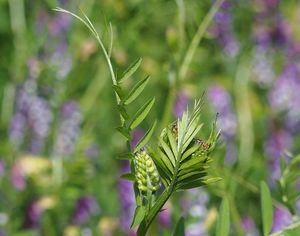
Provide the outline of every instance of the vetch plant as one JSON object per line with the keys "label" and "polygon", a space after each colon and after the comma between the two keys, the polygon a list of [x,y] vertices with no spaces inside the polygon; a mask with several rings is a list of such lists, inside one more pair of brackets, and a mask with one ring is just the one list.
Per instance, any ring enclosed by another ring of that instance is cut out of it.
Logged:
{"label": "vetch plant", "polygon": [[[97,40],[103,52],[111,74],[113,87],[116,97],[118,111],[120,115],[121,126],[116,129],[127,139],[127,144],[128,152],[119,158],[130,160],[131,172],[120,176],[123,178],[132,181],[134,186],[136,203],[136,208],[131,227],[138,226],[137,235],[141,236],[145,236],[151,224],[166,202],[175,192],[207,185],[220,179],[209,175],[209,168],[212,160],[210,155],[214,148],[220,132],[216,128],[216,120],[214,123],[208,139],[197,137],[203,125],[200,121],[200,115],[203,103],[202,99],[195,101],[192,111],[187,110],[183,113],[181,117],[163,129],[159,137],[154,137],[151,146],[150,141],[156,125],[156,120],[133,149],[130,145],[132,137],[132,132],[148,115],[155,102],[155,98],[151,98],[143,105],[139,109],[133,116],[127,110],[128,105],[134,102],[143,91],[149,80],[149,76],[137,82],[129,92],[124,91],[122,87],[122,82],[132,76],[142,63],[140,58],[127,69],[120,78],[116,76],[110,59],[112,41],[111,39],[109,51],[106,49],[100,37],[95,28],[87,16],[83,13],[83,18],[77,15],[61,8],[56,8],[55,10],[69,14],[83,22]],[[181,219],[177,228],[181,232],[183,231],[181,225]],[[175,235],[182,235],[176,231]]]}

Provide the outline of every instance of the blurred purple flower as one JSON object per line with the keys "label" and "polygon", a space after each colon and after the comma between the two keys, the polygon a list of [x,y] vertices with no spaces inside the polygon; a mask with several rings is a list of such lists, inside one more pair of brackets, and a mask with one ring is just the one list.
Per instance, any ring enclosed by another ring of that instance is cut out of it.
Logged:
{"label": "blurred purple flower", "polygon": [[10,175],[10,179],[12,183],[16,190],[21,191],[25,188],[26,184],[26,182],[24,174],[22,169],[18,162],[15,162],[13,166],[12,167]]}
{"label": "blurred purple flower", "polygon": [[175,103],[173,109],[173,113],[175,117],[179,117],[180,118],[185,110],[186,110],[188,103],[188,98],[186,94],[182,91],[179,91],[176,96],[176,98]]}
{"label": "blurred purple flower", "polygon": [[228,3],[230,2],[225,0],[220,9],[216,14],[214,18],[215,24],[215,25],[210,28],[210,31],[213,35],[220,43],[223,48],[225,54],[230,57],[234,58],[238,54],[240,49],[240,45],[238,41],[237,41],[233,31],[232,24],[232,16],[231,14],[232,4]]}
{"label": "blurred purple flower", "polygon": [[300,105],[299,107],[300,99],[300,79],[299,81],[300,73],[300,69],[297,64],[293,63],[288,63],[285,67],[282,73],[278,79],[275,83],[272,89],[269,94],[269,102],[273,110],[277,113],[282,112],[286,112],[285,115],[286,123],[286,127],[293,132],[297,131],[296,127],[298,127],[300,123]]}
{"label": "blurred purple flower", "polygon": [[45,99],[36,95],[36,91],[37,87],[35,79],[27,79],[17,93],[16,104],[15,112],[12,119],[10,127],[10,134],[9,132],[10,142],[18,149],[22,145],[26,131],[28,131],[31,143],[29,150],[31,153],[38,154],[43,150],[44,142],[49,132],[52,121],[52,112],[48,103]]}
{"label": "blurred purple flower", "polygon": [[171,225],[171,216],[172,206],[170,202],[166,202],[166,203],[163,208],[163,209],[159,214],[158,216],[159,224],[164,227],[170,227]]}
{"label": "blurred purple flower", "polygon": [[75,144],[78,137],[80,131],[81,115],[78,104],[76,102],[72,101],[68,101],[63,104],[63,105],[61,109],[60,118],[60,122],[55,143],[54,150],[55,155],[64,156],[68,156],[72,154],[74,150]]}
{"label": "blurred purple flower", "polygon": [[0,160],[0,177],[4,175],[5,171],[5,162],[2,160]]}
{"label": "blurred purple flower", "polygon": [[134,149],[135,147],[144,135],[144,132],[140,129],[138,128],[133,131],[133,136],[131,142],[131,149]]}
{"label": "blurred purple flower", "polygon": [[275,77],[274,71],[272,67],[272,60],[271,56],[267,53],[268,52],[260,47],[256,47],[256,48],[254,52],[253,65],[253,69],[254,75],[253,80],[261,87],[270,87],[274,81]]}
{"label": "blurred purple flower", "polygon": [[99,212],[99,206],[97,203],[96,199],[92,196],[81,196],[77,201],[75,211],[72,222],[75,224],[82,224],[86,222],[91,216]]}
{"label": "blurred purple flower", "polygon": [[19,148],[23,142],[25,133],[26,123],[26,119],[25,115],[21,112],[17,111],[13,116],[11,122],[9,136],[10,141],[14,147]]}
{"label": "blurred purple flower", "polygon": [[271,171],[270,171],[272,179],[274,180],[279,179],[281,175],[280,164],[280,158],[283,154],[284,150],[287,150],[291,148],[292,142],[292,138],[290,134],[284,130],[281,130],[273,129],[270,136],[266,142],[265,145],[265,152],[267,156],[269,159],[269,164]]}
{"label": "blurred purple flower", "polygon": [[72,17],[70,15],[61,13],[62,14],[57,14],[56,16],[52,18],[48,25],[49,33],[51,37],[61,36],[59,35],[67,31],[70,27],[72,21]]}
{"label": "blurred purple flower", "polygon": [[27,207],[25,214],[25,219],[23,224],[23,228],[27,229],[36,228],[39,226],[42,213],[42,210],[39,205],[37,201],[32,201]]}
{"label": "blurred purple flower", "polygon": [[279,207],[276,207],[273,213],[273,222],[271,230],[271,233],[273,233],[277,231],[281,230],[286,227],[293,223],[292,216],[290,212],[287,209]]}
{"label": "blurred purple flower", "polygon": [[[130,229],[131,220],[134,214],[135,206],[135,196],[133,186],[131,182],[129,181],[124,180],[120,179],[118,182],[119,194],[120,203],[121,207],[121,212],[119,220],[120,222],[120,226],[123,232],[128,234],[133,233]],[[123,161],[122,164],[120,171],[120,174],[128,173],[130,169],[128,161]]]}
{"label": "blurred purple flower", "polygon": [[220,129],[221,129],[221,134],[225,140],[230,140],[234,138],[236,132],[237,126],[236,116],[235,115],[232,110],[232,104],[230,96],[228,92],[223,88],[221,86],[215,85],[216,86],[211,86],[208,91],[208,95],[209,101],[211,104],[214,110],[219,113],[219,117],[217,124]]}
{"label": "blurred purple flower", "polygon": [[247,236],[257,236],[259,235],[255,223],[251,218],[247,217],[242,219],[242,226],[246,234],[244,235]]}
{"label": "blurred purple flower", "polygon": [[207,208],[207,204],[209,199],[208,194],[201,189],[192,189],[186,191],[181,200],[181,202],[182,214],[192,218],[194,223],[190,224],[186,226],[185,235],[188,236],[204,236],[208,235],[204,227],[204,222],[208,212]]}
{"label": "blurred purple flower", "polygon": [[90,145],[85,151],[85,155],[90,158],[94,158],[98,156],[99,156],[99,148],[97,144],[92,144],[94,145]]}

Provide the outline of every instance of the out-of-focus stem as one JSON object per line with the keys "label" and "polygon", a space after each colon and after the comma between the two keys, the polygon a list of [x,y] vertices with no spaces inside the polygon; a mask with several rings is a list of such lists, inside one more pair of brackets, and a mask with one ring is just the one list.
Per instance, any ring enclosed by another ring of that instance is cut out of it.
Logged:
{"label": "out-of-focus stem", "polygon": [[26,47],[28,46],[26,40],[26,25],[25,14],[24,1],[22,0],[9,0],[10,19],[11,23],[11,27],[14,37],[14,42],[15,52],[14,60],[15,60],[12,67],[12,75],[13,79],[17,81],[21,81],[22,80],[23,70],[26,59]]}
{"label": "out-of-focus stem", "polygon": [[[182,63],[178,70],[177,74],[175,77],[175,82],[170,83],[169,91],[163,117],[162,120],[161,127],[163,127],[170,122],[170,119],[174,102],[176,97],[176,91],[177,81],[182,81],[185,79],[187,71],[194,56],[196,50],[202,38],[210,23],[214,16],[217,12],[224,0],[217,0],[213,5],[210,10],[204,18],[200,24],[197,31],[192,40],[187,50]],[[179,10],[181,19],[184,15],[182,10]],[[181,0],[177,0],[178,7],[182,6],[180,5]],[[180,30],[183,31],[184,29],[181,25]],[[183,36],[180,36],[182,39],[183,41]],[[185,32],[179,32],[182,34]]]}
{"label": "out-of-focus stem", "polygon": [[242,59],[238,66],[236,74],[235,85],[235,90],[237,105],[236,103],[237,110],[237,114],[240,136],[239,162],[244,170],[242,171],[246,171],[251,158],[252,157],[254,141],[253,126],[251,111],[250,105],[249,101],[250,101],[248,89],[248,83],[250,75],[249,67],[247,63]]}
{"label": "out-of-focus stem", "polygon": [[224,0],[217,0],[213,5],[208,13],[203,20],[199,26],[197,31],[192,40],[191,44],[190,44],[184,57],[183,62],[179,70],[179,79],[183,81],[185,77],[188,69],[193,58],[196,50],[200,42],[210,23],[220,7]]}

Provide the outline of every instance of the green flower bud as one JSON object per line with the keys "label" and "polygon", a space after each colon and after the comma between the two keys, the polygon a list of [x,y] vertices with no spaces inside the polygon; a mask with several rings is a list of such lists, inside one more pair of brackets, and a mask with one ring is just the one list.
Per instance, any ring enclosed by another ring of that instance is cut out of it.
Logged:
{"label": "green flower bud", "polygon": [[154,163],[150,156],[145,152],[147,151],[143,151],[136,153],[136,154],[134,158],[135,168],[136,174],[135,174],[138,187],[139,191],[145,192],[149,191],[153,192],[157,191],[160,185],[159,176],[158,172]]}

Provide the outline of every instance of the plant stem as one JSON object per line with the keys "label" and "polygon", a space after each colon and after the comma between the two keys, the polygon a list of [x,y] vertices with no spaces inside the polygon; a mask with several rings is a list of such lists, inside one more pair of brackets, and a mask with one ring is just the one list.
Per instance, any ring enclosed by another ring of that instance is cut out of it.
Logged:
{"label": "plant stem", "polygon": [[200,42],[210,23],[220,7],[224,0],[217,0],[213,5],[212,7],[199,26],[197,31],[193,38],[191,43],[184,58],[182,65],[179,70],[179,79],[182,80],[185,78],[188,68],[194,56],[196,50]]}
{"label": "plant stem", "polygon": [[[179,80],[183,81],[185,78],[189,67],[195,54],[195,52],[203,36],[209,25],[209,24],[220,7],[224,0],[217,0],[214,4],[201,23],[198,28],[198,29],[191,42],[184,57],[183,61],[175,77],[175,81],[171,81],[168,94],[167,101],[164,111],[161,126],[164,127],[169,123],[172,111],[172,109],[176,96],[177,81]],[[184,15],[180,9],[180,18],[183,20]],[[178,7],[182,6],[181,1],[177,1]],[[181,24],[180,31],[182,35],[182,31],[184,26]],[[184,37],[181,35],[182,45],[184,42]]]}
{"label": "plant stem", "polygon": [[179,156],[175,159],[179,160],[176,163],[174,170],[174,174],[172,180],[170,184],[158,198],[154,205],[150,210],[140,225],[137,232],[137,236],[145,236],[149,227],[166,202],[170,197],[173,192],[174,191],[177,180],[177,176],[179,169],[179,168],[181,156],[179,153]]}

